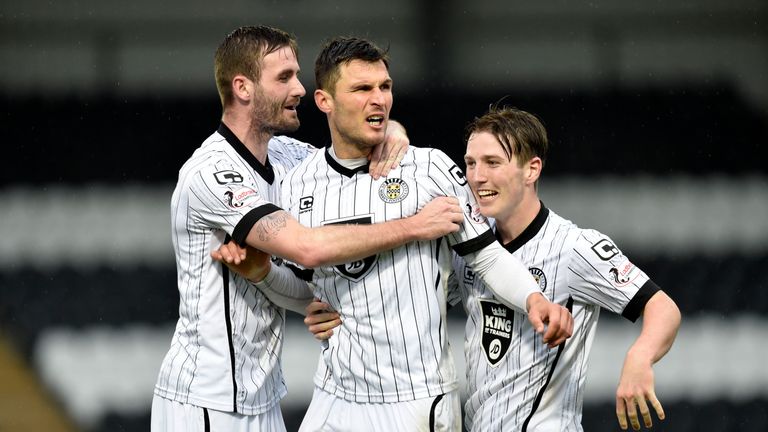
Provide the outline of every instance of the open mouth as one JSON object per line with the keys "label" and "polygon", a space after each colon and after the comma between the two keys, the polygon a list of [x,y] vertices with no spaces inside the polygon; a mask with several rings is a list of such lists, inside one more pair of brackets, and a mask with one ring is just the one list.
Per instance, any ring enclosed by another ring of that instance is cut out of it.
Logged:
{"label": "open mouth", "polygon": [[384,120],[384,116],[380,115],[373,115],[366,118],[366,121],[369,125],[374,126],[380,126],[383,124]]}
{"label": "open mouth", "polygon": [[489,198],[497,196],[499,194],[495,191],[487,190],[478,190],[477,194],[479,198]]}

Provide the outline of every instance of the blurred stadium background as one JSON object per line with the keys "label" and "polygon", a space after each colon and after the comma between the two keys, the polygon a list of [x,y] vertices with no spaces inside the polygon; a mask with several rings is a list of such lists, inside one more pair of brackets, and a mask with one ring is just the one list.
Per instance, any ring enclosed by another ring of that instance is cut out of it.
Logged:
{"label": "blurred stadium background", "polygon": [[[0,431],[147,431],[153,384],[176,320],[178,300],[169,229],[169,200],[179,166],[218,124],[220,108],[212,75],[212,54],[223,37],[236,26],[261,23],[280,27],[298,35],[304,84],[311,95],[313,58],[325,38],[338,34],[363,35],[391,48],[396,100],[392,115],[406,125],[414,145],[440,147],[461,163],[464,124],[497,100],[539,114],[547,126],[553,146],[540,188],[545,204],[584,227],[594,227],[609,235],[677,301],[685,317],[675,347],[656,367],[657,391],[669,417],[656,431],[768,431],[768,172],[764,147],[768,144],[768,9],[765,0],[635,1],[625,0],[583,2],[394,0],[373,4],[349,0],[131,1],[0,1],[0,109],[4,158],[0,185]],[[605,313],[593,347],[583,421],[586,431],[617,430],[613,395],[624,353],[640,328]],[[282,403],[289,430],[296,429],[311,395],[316,345],[295,315],[290,321],[283,362],[290,395]],[[328,144],[325,121],[308,96],[300,109],[303,126],[296,136],[319,146]],[[450,328],[456,357],[461,360],[463,311],[452,311]]]}

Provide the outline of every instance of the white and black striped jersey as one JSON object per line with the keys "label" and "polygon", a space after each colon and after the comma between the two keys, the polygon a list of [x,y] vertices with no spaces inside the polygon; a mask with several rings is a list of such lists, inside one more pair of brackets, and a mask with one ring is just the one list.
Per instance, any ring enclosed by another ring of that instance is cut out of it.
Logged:
{"label": "white and black striped jersey", "polygon": [[[581,431],[581,412],[588,357],[601,307],[634,321],[638,318],[649,298],[659,289],[644,272],[632,264],[607,236],[593,230],[580,228],[541,205],[541,210],[533,222],[515,240],[503,246],[527,266],[548,299],[568,307],[574,317],[574,335],[556,349],[549,349],[531,326],[526,316],[500,304],[460,257],[454,255],[454,269],[448,303],[454,304],[461,300],[468,316],[465,332],[467,399],[465,406],[465,429],[473,431],[493,432],[526,431]],[[453,290],[455,281],[459,290]]]}
{"label": "white and black striped jersey", "polygon": [[220,247],[229,235],[241,245],[254,224],[262,217],[279,209],[279,183],[287,171],[315,150],[310,145],[285,137],[275,137],[269,142],[267,161],[263,166],[223,123],[194,153],[181,169],[178,182],[171,201],[173,243],[177,267],[178,288],[180,296],[179,317],[170,349],[164,359],[155,388],[155,395],[203,407],[248,415],[260,413],[274,406],[286,392],[280,364],[285,311],[274,306],[255,288],[240,276],[229,272],[225,265],[212,261],[210,252]]}
{"label": "white and black striped jersey", "polygon": [[399,167],[392,170],[386,179],[373,180],[367,173],[367,165],[356,169],[345,168],[327,151],[315,153],[287,175],[282,187],[284,208],[289,211],[304,225],[314,227],[331,224],[370,224],[403,218],[414,214],[436,196],[456,196],[465,206],[465,220],[460,231],[434,241],[413,242],[356,262],[307,271],[302,275],[316,285],[316,295],[340,313],[342,322],[323,349],[315,379],[316,386],[341,398],[360,403],[402,402],[440,395],[458,388],[454,364],[446,336],[445,297],[451,262],[451,247],[462,254],[474,252],[495,241],[487,222],[479,213],[463,173],[449,157],[439,150],[410,147]]}

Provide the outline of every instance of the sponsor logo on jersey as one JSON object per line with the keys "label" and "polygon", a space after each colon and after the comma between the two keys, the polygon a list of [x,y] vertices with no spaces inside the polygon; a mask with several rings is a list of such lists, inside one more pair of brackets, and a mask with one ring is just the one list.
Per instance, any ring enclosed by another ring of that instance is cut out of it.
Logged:
{"label": "sponsor logo on jersey", "polygon": [[225,192],[225,196],[227,200],[227,204],[232,208],[239,208],[245,205],[250,201],[258,198],[258,193],[256,190],[246,187],[244,187],[234,191],[229,191]]}
{"label": "sponsor logo on jersey", "polygon": [[486,359],[490,365],[495,367],[505,356],[511,343],[514,315],[513,311],[506,306],[500,303],[486,299],[478,299],[479,303],[481,307],[483,324],[481,328],[482,334],[482,346]]}
{"label": "sponsor logo on jersey", "polygon": [[456,165],[453,165],[449,170],[450,173],[453,178],[456,182],[458,185],[463,186],[467,184],[467,180],[465,175],[461,169]]}
{"label": "sponsor logo on jersey", "polygon": [[546,288],[547,284],[547,280],[545,274],[540,268],[532,267],[528,270],[533,276],[541,291],[544,292]]}
{"label": "sponsor logo on jersey", "polygon": [[304,196],[306,197],[301,197],[299,200],[299,214],[301,214],[312,210],[314,200],[314,196]]}
{"label": "sponsor logo on jersey", "polygon": [[395,203],[403,201],[407,196],[409,192],[409,187],[401,178],[391,178],[383,182],[379,189],[379,196],[385,203]]}
{"label": "sponsor logo on jersey", "polygon": [[243,183],[243,176],[239,172],[232,170],[222,170],[214,173],[215,180],[220,184],[225,185],[223,184]]}
{"label": "sponsor logo on jersey", "polygon": [[[369,272],[373,268],[378,255],[373,255],[360,260],[335,266],[336,273],[345,278],[357,282],[363,279]],[[346,218],[323,222],[323,225],[350,224],[373,224],[373,215],[365,215],[363,216],[355,216],[350,218]]]}
{"label": "sponsor logo on jersey", "polygon": [[621,287],[628,285],[639,276],[640,270],[627,259],[624,259],[619,265],[612,267],[609,271],[614,286]]}
{"label": "sponsor logo on jersey", "polygon": [[606,239],[602,239],[596,243],[592,247],[592,249],[599,258],[604,261],[608,261],[609,260],[620,253],[618,248],[612,243]]}

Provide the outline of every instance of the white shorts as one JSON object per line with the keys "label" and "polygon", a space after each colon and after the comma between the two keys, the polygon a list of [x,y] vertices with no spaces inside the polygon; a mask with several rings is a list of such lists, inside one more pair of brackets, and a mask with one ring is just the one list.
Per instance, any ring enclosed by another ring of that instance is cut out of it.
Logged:
{"label": "white shorts", "polygon": [[311,402],[298,432],[344,432],[375,431],[390,432],[394,431],[431,432],[444,431],[461,432],[461,411],[458,390],[433,398],[427,398],[404,402],[388,403],[361,403],[344,400],[316,387]]}
{"label": "white shorts", "polygon": [[154,395],[152,404],[151,419],[151,432],[285,432],[286,430],[279,403],[271,409],[263,413],[255,415],[244,415],[232,412],[224,412],[175,401]]}

